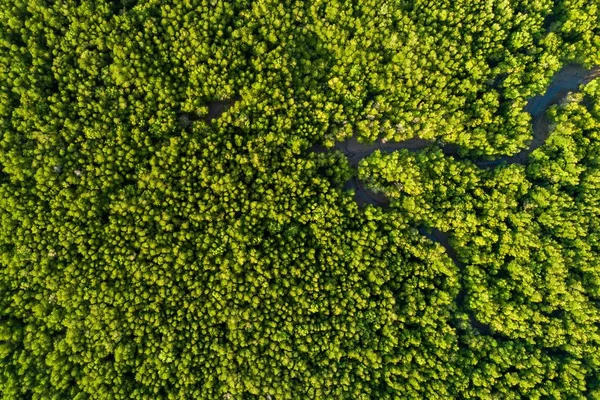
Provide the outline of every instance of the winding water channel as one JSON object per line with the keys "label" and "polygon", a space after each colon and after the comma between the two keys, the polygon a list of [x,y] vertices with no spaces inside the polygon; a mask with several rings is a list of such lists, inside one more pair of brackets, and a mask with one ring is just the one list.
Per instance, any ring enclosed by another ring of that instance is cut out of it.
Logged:
{"label": "winding water channel", "polygon": [[[549,107],[560,102],[571,92],[579,91],[581,85],[600,75],[600,66],[589,70],[577,65],[570,64],[564,67],[554,76],[545,94],[530,98],[524,110],[532,116],[533,124],[533,138],[529,146],[513,156],[506,156],[490,161],[473,161],[479,168],[492,168],[502,164],[526,164],[529,154],[544,144],[550,133],[550,123],[545,113]],[[352,166],[357,167],[360,161],[377,150],[384,152],[390,152],[402,149],[413,151],[419,151],[431,146],[433,142],[417,138],[399,142],[388,142],[384,143],[380,140],[369,144],[359,143],[355,136],[344,142],[336,143],[334,148],[344,153]],[[466,285],[463,280],[465,274],[461,274],[461,288],[456,299],[457,308],[468,315],[471,327],[480,334],[492,336],[501,341],[506,339],[494,331],[486,324],[478,320],[473,310],[466,305],[467,297]],[[383,193],[377,193],[363,186],[360,180],[355,177],[346,183],[345,189],[353,189],[355,193],[355,198],[360,207],[369,204],[384,207],[389,207],[389,201]],[[446,254],[462,272],[464,266],[450,242],[450,235],[436,228],[422,227],[417,228],[420,234],[444,247]],[[458,154],[458,147],[454,145],[447,145],[442,147],[442,151],[447,155],[454,156]],[[322,146],[315,146],[310,150],[320,152],[329,150]]]}
{"label": "winding water channel", "polygon": [[[547,109],[552,105],[557,104],[571,92],[578,91],[581,85],[600,75],[600,66],[589,70],[575,64],[569,64],[555,74],[546,92],[542,95],[532,97],[528,102],[524,110],[532,116],[533,126],[533,138],[529,146],[515,155],[501,157],[494,160],[472,160],[479,168],[492,168],[502,164],[526,164],[529,154],[544,144],[550,133],[550,124],[546,114]],[[434,144],[434,142],[418,138],[414,138],[400,142],[383,142],[379,140],[372,143],[360,143],[355,136],[346,141],[335,143],[334,148],[344,153],[352,166],[357,167],[362,159],[371,155],[374,151],[391,152],[402,149],[413,151],[422,150]],[[361,206],[369,204],[385,207],[389,206],[389,201],[384,194],[375,192],[363,186],[362,182],[355,177],[346,183],[345,188],[354,190],[357,203]],[[458,145],[444,145],[441,150],[447,155],[454,156],[458,155]],[[310,151],[323,152],[332,150],[318,145],[312,147]]]}
{"label": "winding water channel", "polygon": [[[526,164],[529,154],[544,144],[550,133],[550,123],[546,115],[547,110],[551,105],[557,104],[571,92],[579,91],[581,85],[587,83],[592,79],[600,76],[600,66],[590,69],[586,69],[579,65],[571,64],[562,68],[559,72],[555,74],[546,92],[542,95],[532,97],[528,102],[524,110],[532,116],[533,130],[533,139],[527,148],[512,156],[506,156],[493,160],[470,160],[480,168],[493,168],[501,164]],[[352,166],[356,168],[361,160],[377,150],[384,152],[391,152],[402,149],[413,151],[422,150],[434,144],[434,142],[418,138],[415,138],[400,142],[383,142],[379,140],[372,143],[358,143],[356,136],[346,141],[336,143],[332,150],[321,145],[316,145],[310,148],[310,152],[325,152],[333,150],[338,150],[345,154]],[[354,190],[356,201],[360,207],[368,204],[384,207],[389,207],[389,201],[383,193],[377,193],[363,186],[360,180],[355,177],[346,183],[344,188]],[[466,313],[469,317],[471,327],[480,334],[490,335],[501,341],[506,339],[492,330],[489,326],[477,320],[473,311],[465,304],[467,299],[466,286],[462,280],[463,274],[461,274],[461,288],[456,299],[456,303],[459,310]],[[464,266],[450,242],[450,235],[438,229],[420,226],[416,228],[420,234],[432,241],[439,244],[445,249],[446,253],[459,269],[463,270]],[[211,122],[232,106],[235,100],[225,100],[212,103],[208,105],[208,113],[204,118],[206,122]],[[200,119],[196,116],[188,113],[180,113],[182,126],[187,127],[193,120]],[[455,145],[444,145],[441,150],[448,156],[457,156],[459,148]]]}

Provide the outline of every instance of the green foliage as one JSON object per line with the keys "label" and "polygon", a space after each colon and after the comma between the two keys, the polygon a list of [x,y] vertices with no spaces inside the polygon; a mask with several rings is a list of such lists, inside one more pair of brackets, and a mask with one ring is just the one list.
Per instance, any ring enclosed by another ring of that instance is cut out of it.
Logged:
{"label": "green foliage", "polygon": [[[522,110],[528,97],[544,91],[552,74],[568,62],[598,63],[598,7],[585,1],[386,2],[366,1],[83,1],[6,0],[0,6],[0,392],[5,399],[267,399],[524,398],[579,398],[599,396],[598,248],[600,82],[592,82],[583,93],[550,113],[556,127],[547,144],[532,155],[528,168],[512,165],[484,171],[467,162],[449,158],[434,148],[418,153],[375,154],[360,166],[358,177],[392,199],[391,209],[359,208],[343,185],[356,173],[342,154],[308,152],[316,144],[332,145],[356,133],[362,140],[422,138],[460,145],[466,155],[515,154],[531,136],[530,116]],[[420,233],[427,227],[449,232],[455,254]]]}
{"label": "green foliage", "polygon": [[[400,215],[408,216],[414,226],[430,226],[449,233],[451,243],[463,268],[462,275],[464,295],[458,310],[471,315],[473,325],[491,337],[465,337],[467,363],[483,362],[484,367],[471,382],[470,395],[487,397],[503,392],[502,397],[581,396],[589,390],[597,390],[596,383],[600,370],[598,354],[600,343],[598,296],[600,292],[600,272],[596,266],[600,253],[598,215],[600,196],[598,181],[600,135],[600,80],[596,79],[562,105],[550,110],[554,128],[548,141],[531,155],[527,168],[511,165],[482,171],[470,163],[446,157],[434,149],[413,155],[405,151],[386,155],[376,152],[360,164],[360,177],[374,188],[385,192],[392,201],[391,207]],[[491,356],[501,348],[507,357]],[[519,360],[520,354],[527,354],[528,365]],[[516,372],[507,373],[516,365]]]}

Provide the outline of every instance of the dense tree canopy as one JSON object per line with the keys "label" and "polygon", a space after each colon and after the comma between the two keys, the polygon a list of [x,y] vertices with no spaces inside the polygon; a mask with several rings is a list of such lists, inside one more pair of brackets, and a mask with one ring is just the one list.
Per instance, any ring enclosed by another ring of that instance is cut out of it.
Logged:
{"label": "dense tree canopy", "polygon": [[[528,164],[479,169],[468,157],[510,155],[525,147],[532,136],[531,117],[523,109],[527,98],[544,92],[553,74],[567,64],[600,65],[600,6],[583,0],[463,1],[175,1],[7,0],[0,6],[0,394],[6,399],[206,399],[583,398],[600,398],[600,271],[598,266],[600,239],[600,81],[596,80],[549,112],[553,123],[550,140],[530,156]],[[461,158],[448,157],[437,146],[421,152],[375,153],[354,170],[341,152],[310,153],[313,144],[330,146],[355,134],[363,140],[423,138],[461,146]],[[390,209],[358,206],[344,184],[355,174],[366,184],[390,198]],[[450,243],[437,243],[431,232],[448,232]]]}
{"label": "dense tree canopy", "polygon": [[[527,387],[520,393],[525,396],[558,395],[580,396],[582,392],[599,396],[598,377],[600,373],[600,316],[599,221],[600,188],[598,178],[600,142],[600,78],[585,86],[583,93],[572,95],[564,105],[549,112],[554,123],[552,134],[544,146],[532,153],[528,166],[509,165],[489,170],[478,169],[472,163],[445,157],[436,148],[416,155],[404,151],[385,155],[378,152],[362,162],[360,174],[375,189],[385,191],[391,200],[392,213],[410,217],[412,225],[433,228],[450,233],[451,243],[461,266],[462,295],[457,305],[487,337],[487,342],[468,342],[475,353],[469,356],[478,359],[499,346],[526,349],[528,357],[536,359],[537,367],[552,367],[550,371],[538,371],[536,378],[515,377],[515,383],[531,385],[543,383],[544,389]],[[483,380],[490,388],[497,377],[480,370]],[[493,367],[501,370],[516,365],[507,361]],[[555,387],[554,376],[572,381]]]}

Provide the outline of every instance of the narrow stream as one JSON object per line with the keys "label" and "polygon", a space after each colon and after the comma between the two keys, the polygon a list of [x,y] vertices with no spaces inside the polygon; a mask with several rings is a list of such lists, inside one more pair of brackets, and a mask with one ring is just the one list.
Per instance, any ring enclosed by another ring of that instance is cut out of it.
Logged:
{"label": "narrow stream", "polygon": [[[479,168],[493,168],[501,164],[526,164],[529,154],[544,144],[550,134],[550,123],[545,114],[550,106],[557,104],[571,92],[579,91],[581,85],[600,75],[600,66],[589,70],[577,65],[567,65],[555,74],[545,94],[533,97],[528,102],[524,110],[532,116],[533,124],[533,138],[529,146],[513,156],[506,156],[490,161],[473,161]],[[434,144],[430,141],[415,138],[400,142],[388,142],[384,143],[380,140],[370,144],[358,143],[356,136],[344,142],[336,143],[334,148],[344,153],[352,166],[357,167],[362,159],[369,156],[376,150],[383,152],[390,152],[402,149],[413,151],[422,150]],[[383,193],[378,193],[364,187],[359,179],[354,177],[345,184],[344,189],[351,189],[355,191],[355,198],[360,207],[369,204],[387,208],[390,202]],[[480,334],[490,335],[500,340],[507,340],[497,334],[487,325],[477,320],[474,311],[468,307],[466,286],[461,278],[461,288],[456,299],[457,308],[468,315],[471,327]],[[432,241],[440,244],[445,249],[446,253],[462,272],[464,266],[450,242],[450,235],[436,228],[424,227],[418,227],[419,233]],[[459,148],[455,145],[447,145],[442,147],[442,151],[448,156],[456,156]],[[329,151],[324,146],[315,146],[310,150],[320,152]]]}
{"label": "narrow stream", "polygon": [[[545,114],[550,106],[557,104],[571,92],[577,92],[581,85],[600,75],[600,66],[588,70],[579,65],[571,64],[564,67],[553,76],[551,83],[545,93],[529,99],[525,109],[532,117],[533,123],[533,139],[527,148],[512,156],[506,156],[493,160],[473,160],[474,164],[481,168],[493,168],[501,164],[526,164],[529,154],[544,144],[550,134],[550,123]],[[360,143],[354,135],[350,140],[335,143],[334,148],[344,153],[352,166],[357,167],[362,159],[369,156],[376,150],[383,152],[391,152],[402,149],[413,151],[420,151],[436,143],[431,141],[418,138],[414,138],[400,142],[383,142],[379,140],[372,143]],[[345,184],[344,189],[354,189],[357,203],[361,206],[369,204],[385,207],[389,206],[389,200],[381,193],[376,193],[366,187],[355,177]],[[459,148],[455,145],[449,144],[442,147],[442,151],[448,156],[457,156]],[[323,152],[331,150],[319,145],[311,147],[310,151]]]}

